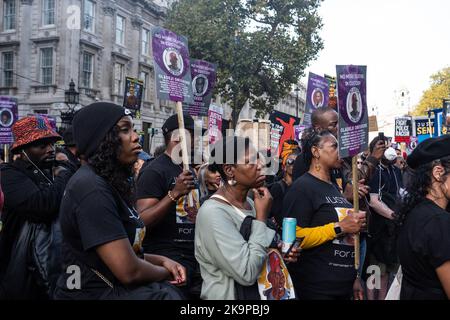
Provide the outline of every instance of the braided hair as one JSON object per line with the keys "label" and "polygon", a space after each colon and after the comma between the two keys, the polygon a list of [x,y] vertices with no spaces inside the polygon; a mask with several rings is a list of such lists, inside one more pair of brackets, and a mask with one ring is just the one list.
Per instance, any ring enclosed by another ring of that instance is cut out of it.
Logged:
{"label": "braided hair", "polygon": [[327,130],[322,130],[311,127],[304,131],[301,139],[302,151],[303,158],[306,165],[308,171],[311,164],[313,156],[312,151],[312,147],[318,147],[323,138],[327,136],[334,136],[331,131]]}

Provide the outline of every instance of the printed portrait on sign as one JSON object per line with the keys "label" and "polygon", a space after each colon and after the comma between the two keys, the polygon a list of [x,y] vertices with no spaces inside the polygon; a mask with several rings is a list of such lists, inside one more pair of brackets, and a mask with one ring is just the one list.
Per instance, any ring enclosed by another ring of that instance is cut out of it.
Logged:
{"label": "printed portrait on sign", "polygon": [[280,300],[295,299],[295,293],[292,281],[286,266],[280,253],[275,250],[270,249],[268,253],[268,258],[264,264],[263,268],[257,281],[258,286],[258,290],[260,294],[261,300]]}
{"label": "printed portrait on sign", "polygon": [[324,96],[323,91],[319,88],[315,88],[312,93],[311,98],[314,108],[319,108],[324,106]]}
{"label": "printed portrait on sign", "polygon": [[14,120],[14,118],[12,112],[8,109],[2,109],[0,112],[0,125],[3,127],[10,127],[12,124]]}
{"label": "printed portrait on sign", "polygon": [[200,75],[195,76],[192,82],[192,86],[193,92],[195,96],[203,96],[206,92],[208,88],[208,80],[206,76],[202,74],[198,74]]}
{"label": "printed portrait on sign", "polygon": [[347,95],[346,102],[346,110],[348,118],[354,123],[358,123],[360,120],[362,116],[362,100],[361,95],[358,89],[359,88],[353,87],[349,92]]}
{"label": "printed portrait on sign", "polygon": [[164,50],[163,54],[163,58],[164,64],[166,68],[172,75],[177,76],[181,75],[183,71],[184,67],[183,59],[182,58],[181,54],[174,48],[168,48]]}
{"label": "printed portrait on sign", "polygon": [[130,82],[126,100],[126,107],[133,109],[136,109],[139,105],[139,99],[138,99],[140,87],[139,84],[136,84],[132,82]]}

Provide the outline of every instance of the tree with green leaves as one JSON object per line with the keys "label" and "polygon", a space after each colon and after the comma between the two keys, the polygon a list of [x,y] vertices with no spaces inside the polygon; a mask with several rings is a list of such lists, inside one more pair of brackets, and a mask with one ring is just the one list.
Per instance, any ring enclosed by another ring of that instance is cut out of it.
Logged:
{"label": "tree with green leaves", "polygon": [[450,67],[446,67],[431,76],[431,87],[424,92],[421,99],[419,103],[416,107],[413,113],[415,115],[427,115],[427,110],[433,109],[442,108],[443,104],[443,99],[447,99],[450,98]]}
{"label": "tree with green leaves", "polygon": [[218,81],[215,91],[233,107],[233,122],[236,123],[238,115],[248,100],[258,116],[266,114],[289,92],[293,84],[296,84],[311,60],[316,58],[323,45],[318,32],[322,24],[317,12],[322,0],[183,0],[175,3],[168,13],[166,27],[171,30],[188,38],[191,57],[217,63],[218,67]]}

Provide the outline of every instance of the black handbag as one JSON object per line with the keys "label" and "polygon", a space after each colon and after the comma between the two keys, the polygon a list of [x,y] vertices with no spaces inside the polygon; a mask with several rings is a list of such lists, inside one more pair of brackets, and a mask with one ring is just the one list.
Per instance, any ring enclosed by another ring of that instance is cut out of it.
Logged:
{"label": "black handbag", "polygon": [[2,276],[1,282],[0,299],[22,300],[25,299],[46,299],[51,296],[56,284],[56,281],[61,271],[61,256],[60,252],[61,242],[61,234],[58,222],[49,224],[39,223],[33,223],[25,221],[18,236],[13,244],[11,257],[5,272]]}

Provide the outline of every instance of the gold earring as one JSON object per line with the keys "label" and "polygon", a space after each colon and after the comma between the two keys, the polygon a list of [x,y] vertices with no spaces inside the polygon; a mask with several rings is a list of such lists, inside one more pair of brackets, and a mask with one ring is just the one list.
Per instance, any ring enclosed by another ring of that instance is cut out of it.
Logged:
{"label": "gold earring", "polygon": [[321,168],[320,164],[315,164],[314,167],[317,172],[320,172]]}

